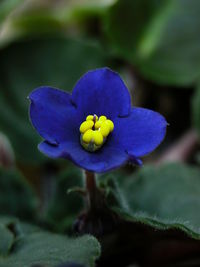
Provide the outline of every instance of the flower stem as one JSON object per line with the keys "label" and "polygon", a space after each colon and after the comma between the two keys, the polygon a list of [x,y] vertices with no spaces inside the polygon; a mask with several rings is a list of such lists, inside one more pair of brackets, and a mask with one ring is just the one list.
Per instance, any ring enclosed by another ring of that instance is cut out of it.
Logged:
{"label": "flower stem", "polygon": [[90,210],[94,208],[96,204],[97,191],[96,180],[95,173],[91,172],[85,170],[86,187],[88,198],[88,207]]}
{"label": "flower stem", "polygon": [[97,187],[95,173],[84,170],[85,179],[86,203],[86,210],[81,214],[80,215],[74,225],[74,230],[78,232],[79,233],[88,233],[92,234],[96,236],[104,236],[102,235],[106,233],[104,232],[109,232],[115,225],[115,221],[116,221],[115,217],[108,207],[106,201],[105,197],[104,192],[100,187]]}

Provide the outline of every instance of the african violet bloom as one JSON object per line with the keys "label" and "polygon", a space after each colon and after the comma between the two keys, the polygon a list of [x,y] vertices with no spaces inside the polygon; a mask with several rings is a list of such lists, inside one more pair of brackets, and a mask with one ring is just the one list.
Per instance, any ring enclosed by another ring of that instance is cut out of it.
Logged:
{"label": "african violet bloom", "polygon": [[131,162],[140,165],[142,164],[140,157],[149,153],[155,149],[161,142],[165,135],[167,123],[163,116],[153,111],[143,108],[131,107],[131,99],[127,87],[121,79],[118,74],[107,68],[103,68],[87,72],[76,84],[73,90],[72,94],[53,88],[47,86],[39,87],[32,92],[29,97],[31,102],[30,109],[30,117],[33,125],[39,133],[45,140],[39,144],[39,150],[48,156],[54,158],[67,158],[80,167],[89,171],[100,173],[114,169],[127,162]]}

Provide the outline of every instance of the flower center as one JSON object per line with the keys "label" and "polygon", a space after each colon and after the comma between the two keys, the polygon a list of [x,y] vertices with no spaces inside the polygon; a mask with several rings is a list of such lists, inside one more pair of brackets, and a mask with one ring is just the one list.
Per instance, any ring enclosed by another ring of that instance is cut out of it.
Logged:
{"label": "flower center", "polygon": [[86,119],[80,126],[80,134],[81,132],[80,139],[81,145],[83,146],[85,150],[92,152],[96,151],[96,150],[100,149],[105,142],[108,136],[114,129],[114,125],[112,121],[106,118],[108,117],[104,116],[100,116],[99,119],[97,115],[88,115]]}

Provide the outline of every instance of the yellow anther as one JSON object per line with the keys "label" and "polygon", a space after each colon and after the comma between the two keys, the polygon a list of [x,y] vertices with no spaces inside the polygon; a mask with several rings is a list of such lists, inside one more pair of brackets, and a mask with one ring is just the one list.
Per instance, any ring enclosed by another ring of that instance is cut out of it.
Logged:
{"label": "yellow anther", "polygon": [[92,115],[88,115],[86,119],[86,121],[90,120],[94,120],[93,119],[94,116]]}
{"label": "yellow anther", "polygon": [[90,152],[94,152],[102,147],[106,140],[110,132],[112,132],[114,128],[114,123],[105,116],[100,116],[98,120],[98,117],[95,113],[94,115],[89,115],[86,117],[86,121],[83,122],[80,126],[80,131],[81,133],[80,138],[80,142],[84,149]]}
{"label": "yellow anther", "polygon": [[109,125],[110,129],[110,132],[112,132],[114,128],[114,123],[110,120],[106,120],[105,122]]}
{"label": "yellow anther", "polygon": [[107,117],[105,116],[100,116],[99,121],[103,121],[102,122],[107,120]]}
{"label": "yellow anther", "polygon": [[97,120],[98,122],[98,117],[95,113],[94,115],[89,115],[86,117],[86,121],[91,120],[96,122]]}
{"label": "yellow anther", "polygon": [[90,143],[93,138],[93,135],[94,131],[90,129],[88,130],[83,134],[82,138],[85,143]]}
{"label": "yellow anther", "polygon": [[103,122],[101,121],[97,121],[95,124],[95,129],[99,129],[101,126]]}
{"label": "yellow anther", "polygon": [[103,137],[107,137],[109,135],[110,131],[110,125],[105,122],[107,121],[104,121],[101,126],[100,129],[100,131],[103,136]]}
{"label": "yellow anther", "polygon": [[94,131],[93,134],[94,143],[98,146],[102,145],[103,143],[103,137],[101,133],[99,132],[101,131]]}
{"label": "yellow anther", "polygon": [[85,133],[87,130],[92,129],[92,128],[94,124],[94,122],[90,120],[86,121],[85,121],[81,124],[80,128],[80,132],[83,133]]}

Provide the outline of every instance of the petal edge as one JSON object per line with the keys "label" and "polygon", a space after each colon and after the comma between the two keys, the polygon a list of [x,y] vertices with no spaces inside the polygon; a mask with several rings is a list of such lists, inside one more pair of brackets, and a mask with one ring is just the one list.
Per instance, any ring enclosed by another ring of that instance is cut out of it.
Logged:
{"label": "petal edge", "polygon": [[148,154],[158,147],[163,140],[166,134],[166,129],[167,123],[164,117],[160,114],[154,111],[148,109],[142,108],[134,107],[131,112],[130,116],[124,118],[120,118],[115,121],[115,130],[113,133],[112,143],[110,145],[114,146],[115,145],[121,148],[126,150],[129,154],[133,155],[137,158]]}

